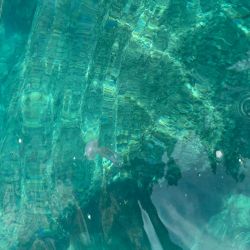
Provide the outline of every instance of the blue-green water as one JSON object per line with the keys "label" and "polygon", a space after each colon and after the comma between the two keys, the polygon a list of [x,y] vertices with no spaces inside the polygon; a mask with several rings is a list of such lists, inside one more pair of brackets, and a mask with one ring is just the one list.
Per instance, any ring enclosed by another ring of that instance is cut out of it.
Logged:
{"label": "blue-green water", "polygon": [[0,250],[151,250],[250,250],[250,2],[246,0],[31,0],[0,0]]}

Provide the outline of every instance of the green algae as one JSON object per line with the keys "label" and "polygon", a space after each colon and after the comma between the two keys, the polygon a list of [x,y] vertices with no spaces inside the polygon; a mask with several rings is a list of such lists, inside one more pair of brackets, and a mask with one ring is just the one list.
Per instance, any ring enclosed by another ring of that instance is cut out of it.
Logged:
{"label": "green algae", "polygon": [[[248,187],[250,160],[250,109],[249,68],[250,23],[249,19],[250,7],[248,1],[206,1],[118,0],[65,0],[35,1],[0,0],[0,198],[0,249],[60,249],[76,250],[87,249],[133,249],[137,250],[182,249],[208,250],[213,249],[249,249],[249,223],[248,219],[250,191]],[[109,156],[98,155],[90,161],[84,154],[85,146],[95,139]],[[113,155],[119,155],[119,169],[114,164]]]}

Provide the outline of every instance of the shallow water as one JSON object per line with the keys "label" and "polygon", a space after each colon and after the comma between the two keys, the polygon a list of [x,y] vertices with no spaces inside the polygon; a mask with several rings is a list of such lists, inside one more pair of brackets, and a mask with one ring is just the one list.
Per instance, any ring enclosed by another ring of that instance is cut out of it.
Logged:
{"label": "shallow water", "polygon": [[246,0],[215,1],[151,0],[56,0],[38,1],[0,0],[0,224],[0,250],[79,250],[83,249],[98,250],[134,249],[139,250],[250,250],[250,245],[250,22],[250,2]]}

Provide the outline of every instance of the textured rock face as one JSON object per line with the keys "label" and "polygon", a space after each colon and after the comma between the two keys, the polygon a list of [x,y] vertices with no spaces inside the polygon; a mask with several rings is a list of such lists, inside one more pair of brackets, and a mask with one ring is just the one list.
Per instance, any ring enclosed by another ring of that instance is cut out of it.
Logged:
{"label": "textured rock face", "polygon": [[[207,171],[212,165],[208,161],[215,156],[216,149],[223,149],[223,159],[230,174],[237,180],[241,179],[238,147],[242,148],[241,157],[250,158],[250,140],[240,138],[249,138],[249,58],[247,52],[249,48],[249,3],[242,0],[242,7],[220,1],[201,1],[123,0],[63,0],[35,1],[0,0],[0,14],[2,21],[0,28],[0,180],[0,248],[7,249],[14,247],[24,249],[48,248],[65,249],[70,243],[78,247],[85,247],[88,233],[87,215],[77,210],[72,220],[77,232],[71,230],[70,225],[64,215],[70,206],[87,210],[94,198],[97,209],[103,211],[99,223],[103,229],[104,245],[116,250],[120,240],[126,249],[149,249],[149,243],[143,230],[143,221],[136,216],[141,212],[134,197],[127,204],[136,211],[125,219],[118,212],[127,213],[126,199],[120,201],[120,194],[109,192],[108,187],[111,183],[132,179],[137,185],[146,189],[168,172],[161,160],[164,151],[184,173],[198,166],[200,171]],[[84,154],[85,144],[94,139],[108,149],[105,153],[117,152],[129,167],[119,170],[113,170],[114,154],[104,159],[96,157],[95,161],[88,161]],[[121,223],[127,231],[122,235],[116,234],[116,226]],[[55,231],[65,235],[71,234],[68,240],[53,235]],[[40,239],[34,240],[34,235],[39,235]],[[228,94],[224,94],[223,90],[229,90]],[[56,242],[58,238],[65,243]],[[238,52],[232,54],[232,48]],[[44,243],[41,238],[48,238]]]}

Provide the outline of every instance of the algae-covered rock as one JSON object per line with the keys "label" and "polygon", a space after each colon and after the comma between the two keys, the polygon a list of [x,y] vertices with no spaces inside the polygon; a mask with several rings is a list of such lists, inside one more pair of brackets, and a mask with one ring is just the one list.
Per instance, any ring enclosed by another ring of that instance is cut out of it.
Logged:
{"label": "algae-covered rock", "polygon": [[[232,1],[162,0],[53,0],[46,1],[26,0],[0,0],[0,180],[0,223],[0,248],[8,249],[11,238],[14,245],[20,243],[24,249],[53,247],[54,238],[59,237],[50,235],[47,240],[36,238],[38,232],[52,232],[66,224],[65,237],[72,243],[71,248],[85,249],[87,244],[90,249],[130,249],[143,250],[149,248],[140,211],[144,211],[150,217],[153,213],[152,225],[160,225],[159,219],[151,206],[139,208],[137,198],[143,200],[138,194],[143,191],[150,198],[153,184],[166,182],[172,188],[177,188],[182,184],[195,182],[194,188],[197,193],[201,191],[200,180],[208,174],[217,174],[222,168],[238,182],[243,182],[248,170],[242,167],[245,159],[250,158],[249,101],[249,5],[248,0]],[[221,213],[213,217],[204,230],[204,235],[212,235],[212,245],[222,237],[242,240],[243,248],[247,243],[248,220],[244,220],[245,212],[241,212],[241,205],[247,211],[248,197],[233,196],[227,200]],[[68,218],[66,211],[72,207],[78,211]],[[11,216],[15,218],[11,226],[7,225]],[[218,151],[223,152],[223,157],[215,158]],[[89,229],[92,237],[84,240]],[[230,247],[236,243],[224,242]],[[239,211],[235,218],[232,211]],[[75,225],[77,230],[72,230],[71,225]]]}

